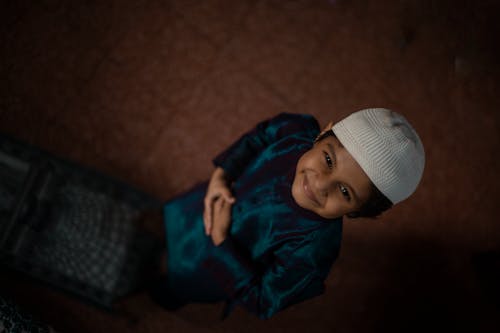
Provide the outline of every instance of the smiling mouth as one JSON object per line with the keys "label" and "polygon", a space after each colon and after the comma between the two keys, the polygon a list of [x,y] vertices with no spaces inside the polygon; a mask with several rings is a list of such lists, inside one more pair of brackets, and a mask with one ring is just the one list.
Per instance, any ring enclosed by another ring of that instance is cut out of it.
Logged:
{"label": "smiling mouth", "polygon": [[303,189],[306,196],[314,203],[319,206],[320,206],[320,204],[316,197],[314,193],[311,189],[309,185],[308,179],[306,175],[304,175],[303,182]]}

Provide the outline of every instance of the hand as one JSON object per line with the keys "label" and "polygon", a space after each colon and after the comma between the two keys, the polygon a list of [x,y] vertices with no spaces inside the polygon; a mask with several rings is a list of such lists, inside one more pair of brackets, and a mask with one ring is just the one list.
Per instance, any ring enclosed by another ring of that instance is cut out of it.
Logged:
{"label": "hand", "polygon": [[218,214],[228,208],[225,206],[229,206],[229,220],[230,218],[230,206],[235,202],[235,198],[232,195],[227,183],[225,172],[222,168],[218,167],[214,171],[212,175],[208,186],[207,193],[204,199],[204,210],[203,217],[206,236],[211,235],[214,223],[214,207],[217,200],[220,199],[230,205],[222,205],[222,203],[219,203],[220,207],[218,207]]}
{"label": "hand", "polygon": [[215,246],[219,245],[224,241],[227,236],[230,227],[231,221],[231,209],[232,203],[227,202],[223,197],[219,197],[219,198],[215,200],[213,208],[213,226],[210,234],[213,242]]}

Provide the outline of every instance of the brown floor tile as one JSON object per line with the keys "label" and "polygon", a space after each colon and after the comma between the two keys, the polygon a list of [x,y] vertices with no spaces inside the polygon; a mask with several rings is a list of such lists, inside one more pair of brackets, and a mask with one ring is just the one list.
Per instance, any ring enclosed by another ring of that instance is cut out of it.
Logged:
{"label": "brown floor tile", "polygon": [[183,101],[189,95],[193,85],[204,77],[211,68],[217,50],[193,29],[183,21],[181,17],[173,12],[169,12],[164,15],[163,20],[166,24],[154,33],[138,29],[129,32],[110,54],[110,61],[114,62],[126,72],[132,84],[148,87],[152,92],[165,98],[173,104]]}
{"label": "brown floor tile", "polygon": [[[321,49],[297,82],[297,89],[303,92],[302,98],[297,104],[297,109],[316,114],[321,118],[340,118],[354,111],[365,107],[376,106],[392,107],[398,109],[402,106],[426,100],[434,94],[435,97],[442,96],[437,92],[431,92],[432,87],[421,84],[422,80],[431,81],[438,76],[441,81],[433,85],[442,92],[447,88],[438,86],[443,83],[448,84],[447,78],[450,72],[450,64],[446,62],[447,53],[436,54],[432,61],[439,61],[441,66],[438,66],[440,73],[433,76],[432,72],[426,71],[427,62],[418,56],[423,49],[440,45],[425,45],[426,37],[422,28],[418,32],[420,38],[401,48],[404,41],[404,21],[396,19],[388,20],[378,14],[386,7],[355,8],[345,5],[335,7],[335,21],[328,36],[323,42]],[[360,20],[368,23],[359,25]]]}
{"label": "brown floor tile", "polygon": [[[98,62],[99,54],[85,47],[81,47],[82,43],[72,33],[58,15],[36,7],[26,13],[16,24],[16,33],[7,37],[6,47],[1,52],[4,59],[5,73],[3,85],[9,90],[9,94],[36,106],[36,108],[49,115],[54,115],[61,111],[74,96],[80,87],[80,81],[74,78],[88,76]],[[33,39],[34,34],[37,38]]]}
{"label": "brown floor tile", "polygon": [[128,179],[136,174],[135,170],[141,162],[144,157],[148,155],[162,128],[162,122],[168,120],[170,107],[165,99],[152,93],[148,87],[139,84],[118,66],[113,63],[104,62],[91,83],[59,117],[58,122],[72,133],[79,136],[84,144],[80,149],[90,149],[105,159],[105,165],[98,165],[109,173],[113,173],[135,182],[139,179]]}
{"label": "brown floor tile", "polygon": [[277,94],[288,100],[291,105],[301,96],[301,92],[294,88],[295,81],[310,64],[314,59],[315,53],[328,32],[330,8],[321,2],[299,1],[289,2],[265,1],[257,4],[246,18],[241,29],[235,33],[234,37],[224,48],[223,52],[241,63],[243,67],[259,78]]}
{"label": "brown floor tile", "polygon": [[[215,49],[189,29],[180,18],[167,11],[162,14],[164,21],[169,23],[164,27],[160,24],[161,19],[151,21],[147,16],[141,16],[144,21],[143,28],[129,31],[100,65],[93,78],[74,102],[73,108],[60,117],[63,124],[80,133],[87,142],[91,143],[99,155],[107,157],[127,177],[132,177],[131,181],[142,185],[152,179],[141,179],[135,169],[139,169],[142,162],[149,154],[161,129],[175,111],[171,106],[175,102],[183,101],[191,92],[192,87],[210,68],[210,62],[215,53]],[[123,154],[123,147],[127,147],[127,155]]]}
{"label": "brown floor tile", "polygon": [[239,30],[246,17],[253,8],[256,2],[248,0],[239,1],[219,0],[202,1],[190,0],[176,0],[171,1],[173,9],[180,13],[183,17],[190,25],[195,26],[205,38],[218,46],[224,46]]}
{"label": "brown floor tile", "polygon": [[257,123],[278,113],[287,111],[285,105],[264,87],[245,72],[238,69],[227,68],[214,71],[194,86],[188,102],[177,106],[178,110],[163,128],[157,144],[146,166],[149,170],[156,168],[162,173],[157,177],[169,183],[163,195],[169,196],[187,188],[195,182],[207,179],[213,169],[211,161],[217,153],[226,148],[244,133],[254,127]]}

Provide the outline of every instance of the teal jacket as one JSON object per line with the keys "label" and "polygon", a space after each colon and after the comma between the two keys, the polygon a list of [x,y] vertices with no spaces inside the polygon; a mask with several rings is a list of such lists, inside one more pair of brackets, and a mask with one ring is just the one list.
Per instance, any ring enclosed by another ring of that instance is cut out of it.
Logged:
{"label": "teal jacket", "polygon": [[318,122],[310,115],[281,114],[274,118],[261,123],[214,159],[214,164],[223,168],[233,181],[232,190],[236,200],[232,208],[230,234],[220,246],[213,246],[210,236],[205,236],[202,215],[207,183],[201,184],[182,195],[166,203],[164,207],[164,219],[166,228],[168,259],[168,283],[176,296],[186,302],[208,302],[227,301],[226,314],[236,305],[240,305],[262,318],[267,318],[288,306],[323,293],[325,280],[339,252],[342,232],[342,219],[328,220],[298,206],[291,195],[291,187],[298,159],[312,147],[313,141],[319,132]]}

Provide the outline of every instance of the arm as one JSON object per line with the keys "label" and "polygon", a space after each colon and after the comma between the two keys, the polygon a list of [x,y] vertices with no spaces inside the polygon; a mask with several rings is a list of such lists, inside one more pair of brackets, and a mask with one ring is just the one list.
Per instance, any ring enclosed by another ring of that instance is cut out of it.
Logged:
{"label": "arm", "polygon": [[[244,256],[230,236],[219,246],[214,248],[214,255],[205,263],[206,267],[228,294],[231,308],[238,304],[244,307],[249,311],[264,319],[270,317],[279,311],[291,305],[321,294],[324,289],[324,281],[333,262],[337,256],[339,244],[334,237],[329,244],[325,242],[327,238],[317,233],[309,234],[305,239],[298,241],[290,241],[275,252],[275,261],[266,267],[260,267]],[[330,237],[332,232],[326,232]]]}
{"label": "arm", "polygon": [[[203,219],[206,236],[210,235],[215,245],[219,245],[224,240],[230,225],[230,213],[231,205],[235,203],[235,198],[231,195],[230,186],[232,181],[236,180],[251,160],[260,153],[268,146],[286,136],[295,134],[307,131],[311,131],[315,135],[319,129],[317,121],[310,115],[289,114],[283,113],[271,119],[260,123],[251,131],[244,135],[225,151],[218,155],[214,160],[216,167],[211,177],[204,201],[204,208]],[[214,223],[214,210],[223,217],[222,223]]]}
{"label": "arm", "polygon": [[216,167],[220,167],[225,170],[228,180],[236,180],[250,162],[260,153],[266,148],[272,144],[289,135],[307,131],[311,131],[313,138],[319,131],[319,126],[316,120],[312,116],[308,115],[292,114],[283,113],[271,119],[260,123],[252,130],[245,134],[226,150],[219,154],[213,161]]}

